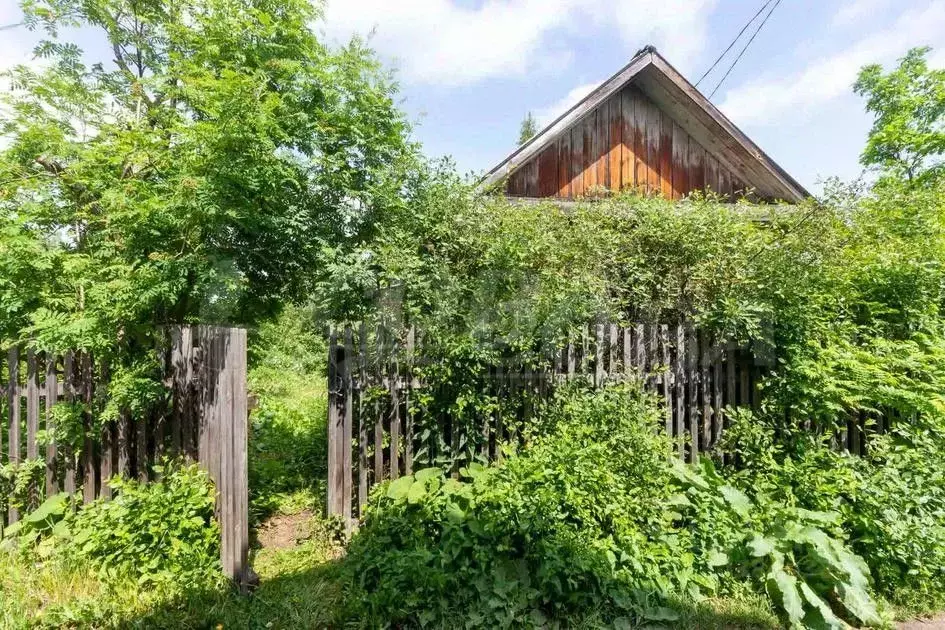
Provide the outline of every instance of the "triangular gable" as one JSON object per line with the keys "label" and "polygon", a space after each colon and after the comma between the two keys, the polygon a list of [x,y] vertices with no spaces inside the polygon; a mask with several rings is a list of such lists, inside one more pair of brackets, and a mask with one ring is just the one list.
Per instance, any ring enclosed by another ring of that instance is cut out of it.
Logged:
{"label": "triangular gable", "polygon": [[506,191],[510,196],[575,198],[601,187],[612,190],[635,188],[674,199],[704,187],[728,196],[750,187],[759,199],[797,203],[810,194],[760,149],[660,55],[651,47],[644,48],[623,68],[491,170],[482,181],[484,186],[496,185],[506,179]]}

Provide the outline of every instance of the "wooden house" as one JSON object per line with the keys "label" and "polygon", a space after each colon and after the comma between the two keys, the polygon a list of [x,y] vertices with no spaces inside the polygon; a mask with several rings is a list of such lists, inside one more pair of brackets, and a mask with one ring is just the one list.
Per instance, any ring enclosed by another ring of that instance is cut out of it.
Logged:
{"label": "wooden house", "polygon": [[761,150],[650,45],[641,51],[623,68],[492,169],[483,180],[484,186],[502,186],[509,197],[574,199],[628,188],[676,200],[694,191],[708,189],[730,200],[748,192],[758,201],[796,203],[809,196],[805,189]]}

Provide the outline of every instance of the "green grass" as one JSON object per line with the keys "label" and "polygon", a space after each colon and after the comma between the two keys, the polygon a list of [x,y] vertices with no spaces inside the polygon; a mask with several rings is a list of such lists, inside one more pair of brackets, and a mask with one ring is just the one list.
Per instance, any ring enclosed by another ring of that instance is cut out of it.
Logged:
{"label": "green grass", "polygon": [[781,627],[766,599],[757,595],[745,595],[745,596],[726,598],[711,598],[695,604],[683,604],[679,606],[683,616],[673,626],[680,628],[690,628],[694,630],[721,630],[725,629],[752,630],[776,629]]}
{"label": "green grass", "polygon": [[54,563],[32,564],[10,554],[0,554],[0,628],[64,627],[99,628],[300,628],[333,627],[340,608],[342,590],[337,563],[340,549],[329,528],[316,521],[311,538],[289,549],[261,549],[254,554],[253,565],[260,578],[260,585],[251,597],[240,596],[226,585],[209,584],[142,589],[130,582],[109,583],[80,568],[63,567]]}

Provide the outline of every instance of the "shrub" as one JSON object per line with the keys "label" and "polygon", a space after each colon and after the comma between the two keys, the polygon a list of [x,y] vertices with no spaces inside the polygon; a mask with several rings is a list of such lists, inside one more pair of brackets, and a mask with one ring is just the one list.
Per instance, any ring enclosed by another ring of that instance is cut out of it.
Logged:
{"label": "shrub", "polygon": [[645,594],[661,590],[665,576],[687,572],[689,560],[674,548],[672,535],[660,540],[658,534],[669,527],[662,507],[673,492],[663,471],[670,443],[650,429],[656,420],[651,406],[638,393],[623,389],[610,389],[586,400],[574,394],[564,395],[549,415],[553,431],[501,466],[487,469],[474,464],[463,470],[464,482],[446,478],[440,469],[427,469],[395,481],[375,494],[363,527],[353,540],[347,558],[358,591],[350,598],[365,625],[406,623],[447,627],[467,623],[488,628],[539,624],[549,617],[578,616],[595,613],[614,620],[632,610],[656,616],[663,612]]}
{"label": "shrub", "polygon": [[725,480],[706,459],[698,471],[673,459],[669,440],[653,428],[659,425],[658,408],[634,387],[618,386],[591,393],[569,388],[559,394],[538,424],[547,431],[496,468],[472,465],[462,470],[462,480],[448,479],[440,469],[427,469],[384,486],[374,495],[363,527],[352,542],[347,561],[354,585],[352,612],[366,625],[393,624],[448,626],[470,622],[476,626],[500,627],[539,625],[550,619],[592,619],[615,625],[644,620],[673,620],[677,613],[666,602],[681,596],[689,601],[746,586],[768,594],[788,622],[840,627],[839,617],[863,623],[879,622],[862,561],[821,528],[836,517],[792,508],[762,498],[754,500]]}
{"label": "shrub", "polygon": [[79,510],[70,521],[63,550],[66,559],[88,564],[109,578],[133,578],[142,582],[174,582],[185,584],[203,581],[215,577],[219,566],[219,529],[213,517],[215,493],[206,474],[194,465],[180,467],[170,465],[154,468],[163,478],[148,485],[115,477],[110,483],[116,494],[110,501],[99,500]]}
{"label": "shrub", "polygon": [[901,422],[885,435],[871,434],[867,451],[861,458],[831,448],[829,435],[818,436],[803,432],[782,433],[776,441],[775,430],[764,418],[745,413],[738,415],[729,430],[728,445],[738,453],[742,466],[725,472],[742,486],[787,508],[832,513],[833,519],[824,525],[831,533],[848,541],[850,548],[862,557],[868,567],[876,592],[900,605],[926,610],[935,609],[945,600],[945,437],[934,416]]}
{"label": "shrub", "polygon": [[923,427],[904,425],[885,438],[872,441],[868,456],[857,469],[857,489],[842,510],[853,548],[868,561],[878,590],[898,604],[921,609],[939,608],[945,601],[945,436],[941,431]]}

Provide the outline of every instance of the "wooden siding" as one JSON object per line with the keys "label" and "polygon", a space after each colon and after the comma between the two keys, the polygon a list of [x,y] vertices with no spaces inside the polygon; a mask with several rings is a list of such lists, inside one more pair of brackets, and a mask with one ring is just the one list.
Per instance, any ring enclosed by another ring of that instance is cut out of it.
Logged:
{"label": "wooden siding", "polygon": [[506,192],[511,197],[550,197],[571,199],[612,191],[634,190],[671,199],[678,199],[696,190],[711,190],[732,201],[745,187],[738,178],[637,87],[628,85],[559,135],[554,141],[512,172],[507,181]]}

